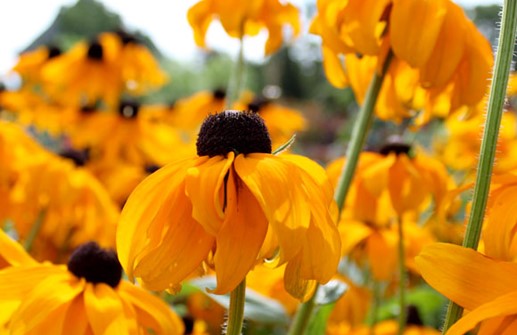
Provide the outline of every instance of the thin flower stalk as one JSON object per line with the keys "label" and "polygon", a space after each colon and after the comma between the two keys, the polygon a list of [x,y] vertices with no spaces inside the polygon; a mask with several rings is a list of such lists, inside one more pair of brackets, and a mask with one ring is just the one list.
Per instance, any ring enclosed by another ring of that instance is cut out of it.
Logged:
{"label": "thin flower stalk", "polygon": [[[492,84],[490,90],[487,112],[487,116],[481,146],[471,211],[463,243],[463,247],[477,249],[480,237],[490,185],[498,135],[502,116],[506,90],[513,54],[517,23],[517,0],[505,0],[503,5],[501,27],[494,68]],[[448,308],[446,317],[442,331],[444,335],[450,327],[462,316],[463,308],[451,301]]]}
{"label": "thin flower stalk", "polygon": [[405,264],[405,256],[404,235],[403,224],[402,220],[399,215],[398,222],[398,248],[399,282],[399,304],[398,327],[398,335],[403,335],[406,324],[407,317],[406,306],[406,282],[407,274]]}
{"label": "thin flower stalk", "polygon": [[[375,73],[371,81],[367,91],[364,103],[361,107],[359,113],[357,120],[355,121],[347,154],[347,158],[342,171],[335,190],[334,198],[337,203],[339,216],[340,216],[344,206],[345,201],[358,161],[360,153],[363,147],[374,117],[374,112],[375,106],[382,84],[385,75],[389,67],[393,55],[390,49],[383,65],[381,73]],[[288,333],[290,335],[304,334],[309,320],[315,306],[314,294],[310,299],[302,304],[297,311],[292,324]]]}
{"label": "thin flower stalk", "polygon": [[244,81],[245,73],[244,45],[244,21],[242,27],[242,33],[239,39],[239,49],[237,58],[234,70],[233,76],[230,80],[228,87],[228,92],[225,106],[226,105],[225,109],[231,109],[234,103],[238,100],[240,92],[242,91],[242,86]]}
{"label": "thin flower stalk", "polygon": [[240,335],[242,329],[244,317],[245,296],[246,284],[245,278],[230,294],[230,303],[228,317],[226,332],[227,335]]}

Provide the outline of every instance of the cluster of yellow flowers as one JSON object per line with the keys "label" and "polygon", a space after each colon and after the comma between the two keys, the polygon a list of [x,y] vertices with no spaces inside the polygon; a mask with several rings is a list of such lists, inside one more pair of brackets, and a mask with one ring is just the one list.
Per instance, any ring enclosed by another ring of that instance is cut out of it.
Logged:
{"label": "cluster of yellow flowers", "polygon": [[[151,52],[134,36],[126,31],[106,32],[89,41],[80,41],[68,50],[46,45],[22,54],[12,71],[22,79],[19,88],[0,91],[0,297],[0,334],[218,334],[225,319],[225,305],[214,297],[231,293],[230,310],[239,287],[244,287],[277,304],[290,322],[281,321],[280,329],[264,327],[260,330],[282,335],[300,306],[315,305],[328,282],[347,288],[329,302],[333,307],[320,331],[330,334],[437,334],[437,325],[421,318],[422,310],[403,302],[404,291],[427,283],[468,311],[446,334],[462,334],[478,326],[480,334],[513,334],[517,329],[516,289],[512,276],[517,270],[516,216],[512,207],[517,188],[517,118],[511,109],[504,114],[480,250],[460,248],[464,227],[463,217],[471,210],[464,192],[472,187],[484,120],[485,96],[493,62],[491,46],[459,6],[448,0],[318,0],[310,32],[321,37],[324,70],[331,85],[352,88],[359,105],[365,101],[372,76],[383,78],[374,110],[378,118],[403,129],[360,154],[357,167],[343,201],[337,196],[349,158],[342,156],[321,164],[291,152],[289,145],[294,135],[311,127],[301,112],[239,88],[235,102],[221,89],[199,92],[170,104],[145,104],[141,98],[164,85],[169,79]],[[208,26],[217,19],[230,36],[241,39],[267,30],[266,56],[276,52],[283,44],[286,25],[295,37],[302,32],[298,8],[281,0],[200,0],[187,14],[197,45],[204,47]],[[377,315],[379,306],[400,294],[399,321]],[[431,146],[409,139],[434,121],[441,129],[431,134]],[[192,288],[198,278],[214,278],[201,290]]]}

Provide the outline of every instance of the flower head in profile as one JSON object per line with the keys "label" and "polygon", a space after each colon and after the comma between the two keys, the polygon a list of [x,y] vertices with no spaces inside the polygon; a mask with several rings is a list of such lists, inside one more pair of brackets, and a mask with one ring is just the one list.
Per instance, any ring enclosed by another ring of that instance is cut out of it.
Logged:
{"label": "flower head in profile", "polygon": [[208,29],[213,20],[219,20],[224,29],[231,37],[242,38],[246,35],[253,36],[258,34],[261,30],[266,29],[268,32],[268,38],[265,47],[265,54],[268,55],[280,48],[283,40],[283,29],[285,25],[290,25],[295,36],[300,32],[299,10],[291,4],[284,1],[274,0],[255,0],[242,2],[238,0],[202,0],[189,9],[188,15],[188,20],[194,31],[194,38],[197,45],[201,47],[206,47],[205,36]]}
{"label": "flower head in profile", "polygon": [[[437,0],[433,1],[421,0],[352,0],[348,1],[332,0],[322,0],[317,3],[318,11],[310,30],[322,38],[322,49],[325,73],[332,84],[339,87],[351,86],[361,101],[370,78],[383,66],[388,50],[392,51],[394,56],[393,63],[388,70],[389,80],[380,93],[386,101],[380,98],[380,107],[387,106],[398,107],[398,111],[393,117],[387,117],[385,109],[379,116],[393,120],[408,117],[407,113],[427,109],[423,116],[417,121],[421,124],[428,122],[431,116],[440,117],[446,116],[461,106],[475,106],[485,95],[493,59],[490,43],[467,17],[460,6],[448,0]],[[358,85],[357,76],[364,77],[362,85]]]}
{"label": "flower head in profile", "polygon": [[70,258],[67,266],[33,263],[10,267],[0,271],[0,324],[8,328],[11,334],[135,334],[183,334],[184,327],[179,317],[162,300],[122,279],[122,269],[116,255],[113,251],[100,248],[95,242],[89,242],[77,248]]}
{"label": "flower head in profile", "polygon": [[317,164],[302,156],[271,154],[271,141],[263,120],[255,113],[228,110],[208,117],[202,125],[197,142],[197,156],[168,164],[144,180],[130,196],[123,210],[117,233],[117,248],[122,265],[130,278],[138,277],[147,288],[155,290],[177,289],[180,283],[204,263],[215,270],[217,285],[213,292],[223,294],[234,289],[254,266],[267,258],[272,265],[286,264],[285,276],[286,288],[292,295],[303,299],[314,287],[315,281],[325,283],[335,274],[339,260],[340,242],[337,228],[330,213],[333,203],[331,186],[323,169]]}

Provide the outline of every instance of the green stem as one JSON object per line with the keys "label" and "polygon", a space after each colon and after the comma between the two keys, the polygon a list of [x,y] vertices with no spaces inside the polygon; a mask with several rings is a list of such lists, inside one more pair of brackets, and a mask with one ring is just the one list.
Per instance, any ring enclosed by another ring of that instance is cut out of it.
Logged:
{"label": "green stem", "polygon": [[243,323],[244,317],[245,293],[246,287],[246,281],[245,279],[230,293],[230,301],[226,332],[227,335],[240,335],[242,330]]}
{"label": "green stem", "polygon": [[[242,87],[244,79],[245,71],[244,48],[244,34],[241,34],[239,41],[239,48],[238,55],[234,70],[233,76],[230,81],[227,94],[225,109],[231,109],[234,103],[238,100]],[[244,29],[244,27],[241,28]]]}
{"label": "green stem", "polygon": [[[316,294],[314,294],[309,300],[304,303],[300,305],[299,309],[297,311],[288,333],[288,335],[300,335],[304,334],[309,322],[310,317],[315,307],[315,298]],[[315,291],[317,291],[317,287]]]}
{"label": "green stem", "polygon": [[45,210],[41,210],[38,215],[27,236],[23,244],[24,247],[27,252],[30,252],[32,249],[34,241],[40,231],[43,224],[46,211]]}
{"label": "green stem", "polygon": [[407,276],[405,264],[405,253],[404,238],[403,223],[401,218],[399,216],[398,221],[398,255],[399,277],[399,306],[398,329],[398,335],[403,335],[405,328],[407,319],[406,302],[406,280]]}
{"label": "green stem", "polygon": [[[477,249],[481,233],[490,184],[493,165],[496,149],[497,140],[502,116],[506,90],[513,54],[517,23],[517,0],[505,0],[502,9],[502,19],[492,81],[488,103],[487,116],[481,146],[471,210],[464,240],[462,245],[468,248]],[[442,332],[444,334],[461,316],[463,311],[462,307],[450,301]]]}
{"label": "green stem", "polygon": [[[375,73],[368,88],[364,102],[360,109],[359,114],[352,131],[346,162],[341,173],[335,192],[334,197],[338,205],[339,215],[340,215],[344,206],[344,202],[356,168],[359,156],[365,141],[373,119],[374,109],[382,84],[383,80],[388,69],[393,55],[390,50],[383,65],[381,73]],[[300,305],[297,311],[289,331],[287,335],[300,335],[304,333],[313,310],[315,306],[314,295],[306,302]],[[317,286],[314,292],[317,292]]]}
{"label": "green stem", "polygon": [[372,289],[372,306],[370,310],[370,318],[369,325],[370,329],[368,334],[373,335],[375,334],[375,326],[377,323],[378,319],[378,315],[380,304],[380,286],[378,281],[373,278]]}
{"label": "green stem", "polygon": [[374,108],[386,73],[389,67],[393,55],[391,51],[387,54],[381,73],[375,73],[368,88],[364,102],[360,109],[357,119],[354,124],[344,166],[337,184],[334,196],[339,209],[339,214],[343,210],[344,204],[359,158],[361,152],[365,142],[374,116]]}

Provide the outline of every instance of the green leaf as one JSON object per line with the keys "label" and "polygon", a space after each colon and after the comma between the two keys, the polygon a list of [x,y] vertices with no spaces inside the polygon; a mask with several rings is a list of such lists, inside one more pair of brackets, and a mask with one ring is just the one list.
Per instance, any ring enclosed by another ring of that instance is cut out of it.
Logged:
{"label": "green leaf", "polygon": [[[245,319],[266,324],[276,324],[287,325],[289,322],[289,318],[283,306],[278,301],[262,295],[249,288],[246,288],[246,292],[244,314]],[[227,309],[229,308],[230,294],[218,295],[207,292],[207,288],[216,288],[216,280],[214,276],[205,276],[190,281],[189,283],[194,286],[200,288],[202,292],[219,304]]]}
{"label": "green leaf", "polygon": [[272,154],[275,155],[277,155],[288,149],[294,142],[296,138],[296,134],[294,134],[288,141],[275,150],[274,150]]}

